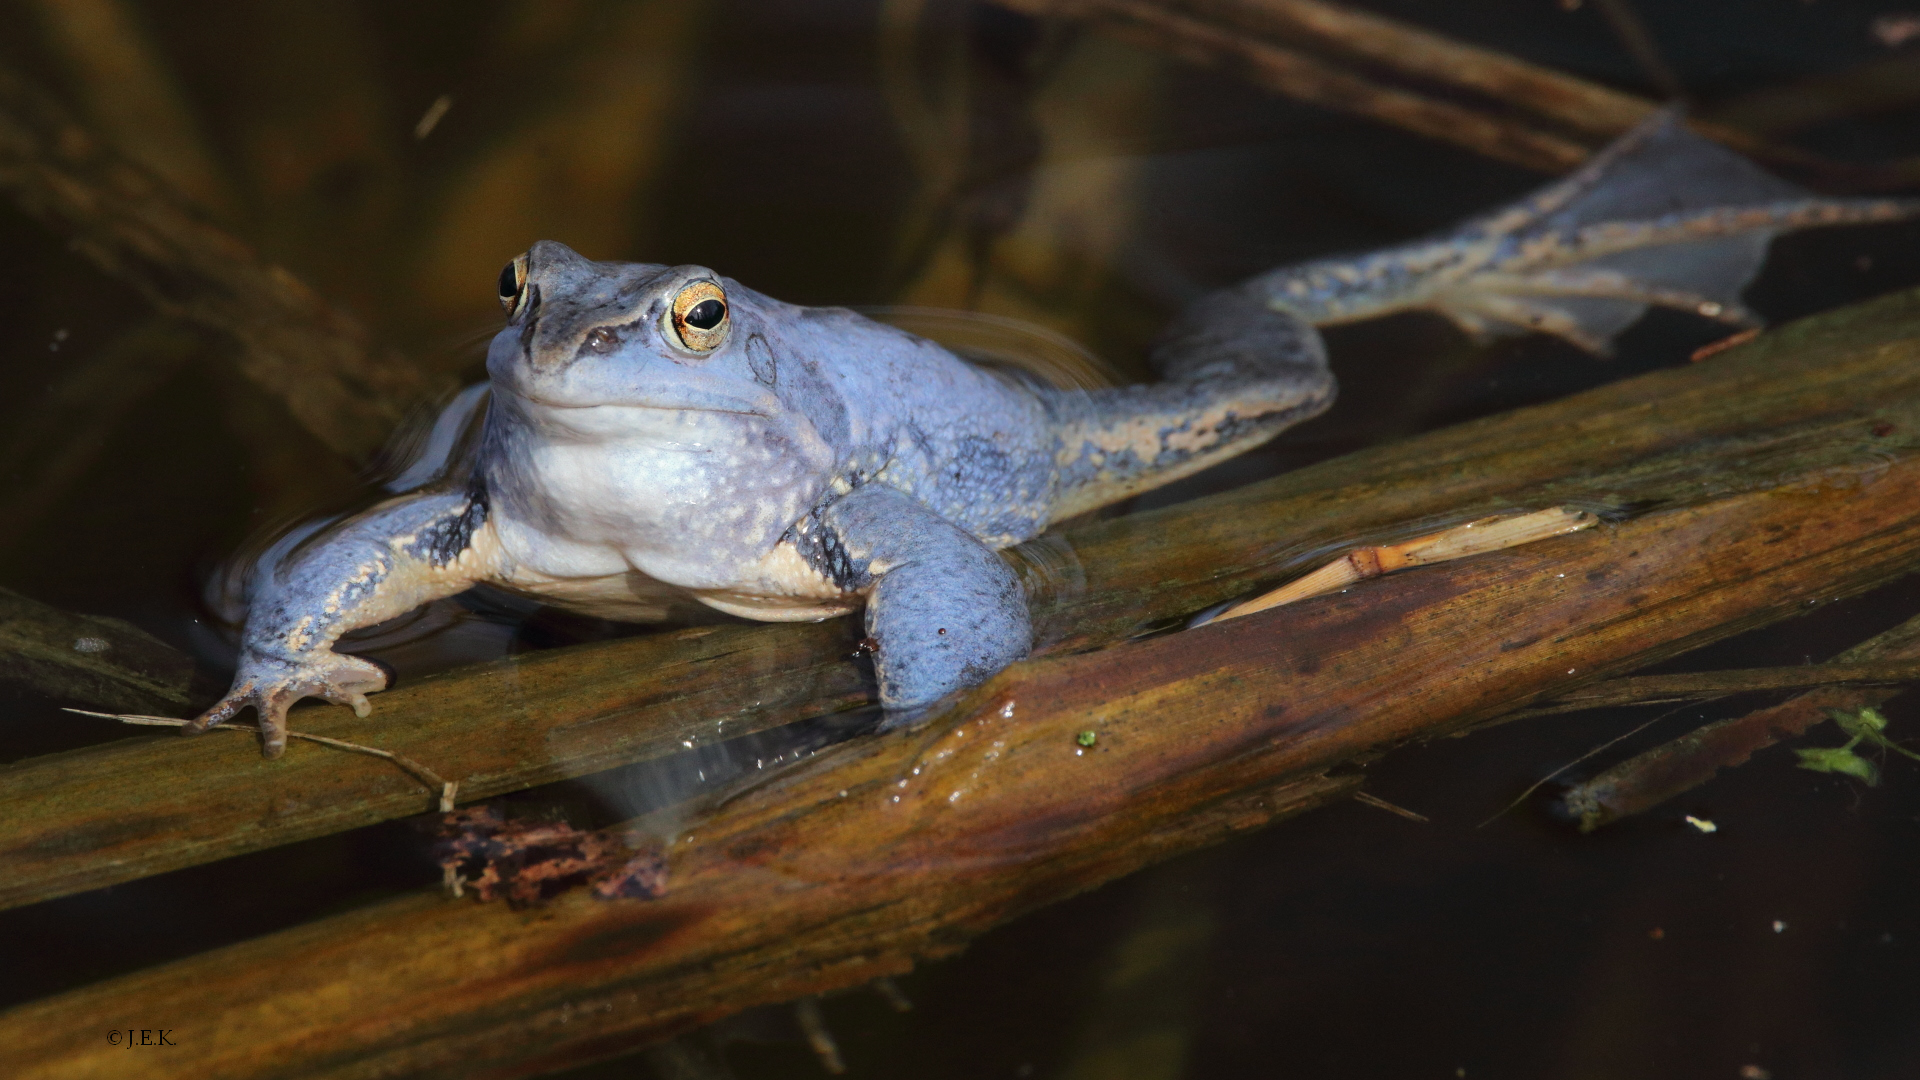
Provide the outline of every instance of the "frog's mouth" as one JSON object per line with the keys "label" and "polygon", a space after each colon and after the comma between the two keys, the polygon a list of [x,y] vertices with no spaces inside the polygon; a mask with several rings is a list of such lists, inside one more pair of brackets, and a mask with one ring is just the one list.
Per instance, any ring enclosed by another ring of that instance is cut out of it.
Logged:
{"label": "frog's mouth", "polygon": [[772,420],[770,414],[736,402],[635,402],[607,401],[587,402],[510,390],[501,394],[503,408],[519,415],[518,423],[541,439],[576,444],[626,445],[680,453],[709,453],[741,444],[744,427],[761,427]]}
{"label": "frog's mouth", "polygon": [[682,400],[678,401],[605,399],[589,401],[576,400],[511,386],[500,386],[496,380],[495,393],[503,393],[536,408],[578,413],[594,410],[628,410],[645,413],[729,415],[770,419],[772,414],[749,403],[730,398],[714,400]]}
{"label": "frog's mouth", "polygon": [[554,401],[532,396],[525,396],[524,400],[544,408],[573,411],[600,410],[629,410],[651,412],[708,414],[770,418],[770,414],[758,410],[681,404],[640,403],[624,402],[572,403]]}

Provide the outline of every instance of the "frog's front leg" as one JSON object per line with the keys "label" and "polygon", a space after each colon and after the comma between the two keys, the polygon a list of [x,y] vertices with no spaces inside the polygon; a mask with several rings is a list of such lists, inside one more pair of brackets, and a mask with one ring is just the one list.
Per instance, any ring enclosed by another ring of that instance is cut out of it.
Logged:
{"label": "frog's front leg", "polygon": [[845,587],[866,592],[865,631],[876,644],[875,661],[881,700],[891,723],[899,723],[950,692],[981,683],[1031,651],[1032,630],[1024,592],[1015,573],[992,549],[911,497],[881,484],[868,484],[816,511],[794,531],[798,545],[814,564]]}
{"label": "frog's front leg", "polygon": [[380,505],[334,528],[283,566],[264,568],[252,582],[239,666],[231,688],[219,702],[184,728],[193,735],[252,706],[258,714],[263,756],[276,757],[286,748],[288,708],[304,697],[316,697],[351,707],[363,717],[370,709],[365,695],[387,688],[386,672],[368,661],[333,652],[333,644],[346,632],[382,622],[435,599],[458,593],[494,573],[500,555],[489,526],[485,498],[477,493],[416,495]]}

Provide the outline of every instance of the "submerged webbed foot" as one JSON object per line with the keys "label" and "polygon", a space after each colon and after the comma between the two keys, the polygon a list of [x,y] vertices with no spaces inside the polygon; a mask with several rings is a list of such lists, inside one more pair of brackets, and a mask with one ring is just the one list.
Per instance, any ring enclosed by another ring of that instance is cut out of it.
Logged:
{"label": "submerged webbed foot", "polygon": [[328,651],[296,661],[252,652],[245,654],[231,689],[220,701],[182,728],[184,734],[201,734],[213,725],[229,721],[249,707],[257,710],[263,757],[276,758],[284,752],[287,740],[287,714],[292,705],[310,696],[353,708],[357,715],[365,718],[372,708],[365,695],[386,689],[389,677],[383,669],[367,660]]}
{"label": "submerged webbed foot", "polygon": [[1739,155],[1688,131],[1676,113],[1665,111],[1619,139],[1577,172],[1508,207],[1468,223],[1448,235],[1353,258],[1323,260],[1274,271],[1253,282],[1272,305],[1323,326],[1409,309],[1432,309],[1480,339],[1540,330],[1593,352],[1606,353],[1611,339],[1653,306],[1682,310],[1742,328],[1761,322],[1740,304],[1740,293],[1760,269],[1773,237],[1800,228],[1891,221],[1920,214],[1920,201],[1897,199],[1823,198],[1767,173]]}

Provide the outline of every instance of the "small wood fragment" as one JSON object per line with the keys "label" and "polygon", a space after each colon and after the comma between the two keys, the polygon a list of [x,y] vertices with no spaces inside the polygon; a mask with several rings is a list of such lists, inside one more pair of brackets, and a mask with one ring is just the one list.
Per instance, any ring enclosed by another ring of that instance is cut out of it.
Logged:
{"label": "small wood fragment", "polygon": [[872,988],[896,1013],[904,1013],[912,1011],[912,1002],[899,986],[895,979],[889,976],[882,976],[869,983]]}
{"label": "small wood fragment", "polygon": [[1744,344],[1758,337],[1762,330],[1759,326],[1746,329],[1709,343],[1694,350],[1690,355],[1690,362],[1700,362],[1728,349]]}
{"label": "small wood fragment", "polygon": [[841,1075],[847,1070],[836,1042],[822,1014],[817,996],[806,996],[794,1002],[795,1017],[808,1043],[826,1072],[833,1075]]}
{"label": "small wood fragment", "polygon": [[470,887],[482,901],[503,900],[517,909],[537,905],[572,889],[584,887],[599,899],[652,899],[666,893],[666,862],[648,836],[635,829],[582,830],[563,822],[505,820],[492,806],[481,806],[446,814],[440,823],[434,851],[449,893],[458,898]]}

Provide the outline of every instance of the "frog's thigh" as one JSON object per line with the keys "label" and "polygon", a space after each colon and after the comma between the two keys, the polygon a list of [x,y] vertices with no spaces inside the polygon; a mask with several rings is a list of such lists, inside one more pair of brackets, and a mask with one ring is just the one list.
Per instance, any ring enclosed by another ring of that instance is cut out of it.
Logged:
{"label": "frog's thigh", "polygon": [[963,530],[901,492],[870,484],[831,504],[821,517],[851,558],[873,576],[865,618],[866,632],[877,642],[876,665],[882,704],[889,710],[907,710],[932,703],[952,691],[981,683],[1030,652],[1032,632],[1024,593],[1014,572],[998,555]]}

